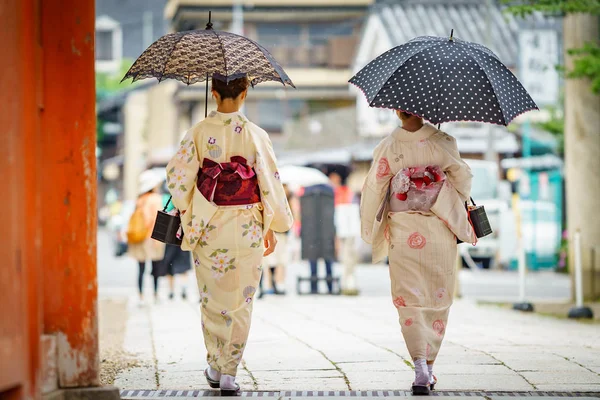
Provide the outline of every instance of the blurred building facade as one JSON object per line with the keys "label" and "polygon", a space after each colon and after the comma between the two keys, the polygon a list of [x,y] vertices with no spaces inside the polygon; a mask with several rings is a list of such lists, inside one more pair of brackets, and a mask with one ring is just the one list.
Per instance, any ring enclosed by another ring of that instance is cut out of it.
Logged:
{"label": "blurred building facade", "polygon": [[167,25],[163,15],[167,0],[102,0],[96,2],[95,43],[96,72],[111,73],[117,72],[120,68],[122,61],[128,59],[132,60],[138,57],[146,47],[150,45],[157,37],[162,35],[166,30]]}

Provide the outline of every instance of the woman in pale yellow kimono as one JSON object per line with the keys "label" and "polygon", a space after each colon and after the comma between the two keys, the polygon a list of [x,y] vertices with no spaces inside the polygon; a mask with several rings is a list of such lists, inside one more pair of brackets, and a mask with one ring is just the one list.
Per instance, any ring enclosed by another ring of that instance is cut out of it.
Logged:
{"label": "woman in pale yellow kimono", "polygon": [[[472,177],[469,167],[460,157],[454,138],[423,122],[421,118],[398,111],[397,113],[403,124],[382,141],[374,151],[372,166],[365,181],[361,198],[361,226],[363,239],[373,245],[373,262],[378,262],[389,255],[390,272],[393,303],[398,311],[402,332],[408,349],[415,366],[414,394],[429,394],[430,389],[436,382],[432,369],[444,336],[449,311],[454,291],[457,250],[457,239],[473,244],[476,240],[472,228],[468,221],[464,203],[469,197]],[[425,190],[433,190],[433,197],[419,199],[412,193],[424,193]],[[419,178],[414,178],[416,171],[425,171]],[[403,177],[407,186],[402,190]]]}
{"label": "woman in pale yellow kimono", "polygon": [[167,166],[167,182],[175,205],[182,213],[181,220],[184,233],[182,248],[193,252],[202,310],[202,324],[209,368],[204,372],[210,387],[221,388],[221,395],[234,395],[240,390],[234,379],[248,339],[254,296],[261,277],[263,256],[273,252],[276,242],[273,232],[286,232],[292,227],[293,219],[276,167],[276,162],[271,142],[266,132],[248,120],[239,110],[245,100],[249,83],[246,77],[231,80],[221,76],[213,76],[212,91],[218,106],[208,117],[191,128],[186,134],[176,155]]}

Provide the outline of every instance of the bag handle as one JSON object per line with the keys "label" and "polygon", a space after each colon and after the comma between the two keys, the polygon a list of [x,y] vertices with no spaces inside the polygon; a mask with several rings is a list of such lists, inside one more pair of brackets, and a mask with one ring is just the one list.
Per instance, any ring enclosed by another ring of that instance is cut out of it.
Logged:
{"label": "bag handle", "polygon": [[172,198],[172,196],[170,196],[169,199],[163,209],[163,212],[167,212],[166,211],[168,207],[171,202]]}
{"label": "bag handle", "polygon": [[[476,207],[476,203],[474,201],[472,197],[470,197],[470,200],[474,207]],[[465,201],[465,207],[468,211],[468,201]]]}

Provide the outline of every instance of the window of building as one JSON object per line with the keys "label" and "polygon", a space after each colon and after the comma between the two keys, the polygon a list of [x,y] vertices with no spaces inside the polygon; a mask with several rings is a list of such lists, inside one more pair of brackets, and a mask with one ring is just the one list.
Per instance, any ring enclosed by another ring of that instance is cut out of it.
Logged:
{"label": "window of building", "polygon": [[96,21],[96,35],[95,40],[96,62],[96,71],[104,73],[113,73],[118,71],[122,60],[123,43],[122,30],[119,22],[105,15],[100,17]]}
{"label": "window of building", "polygon": [[259,100],[257,103],[257,124],[270,133],[280,133],[283,131],[283,127],[286,121],[299,117],[305,109],[306,105],[306,101],[298,99],[286,100],[268,99],[270,100]]}
{"label": "window of building", "polygon": [[113,31],[96,31],[96,41],[95,45],[96,49],[96,60],[105,61],[109,61],[113,60],[114,56],[113,41]]}
{"label": "window of building", "polygon": [[285,45],[286,46],[296,46],[301,44],[301,40],[302,26],[299,24],[289,23],[291,24],[279,23],[259,23],[256,27],[259,43],[268,48],[272,47]]}
{"label": "window of building", "polygon": [[333,24],[329,23],[316,23],[308,25],[308,34],[311,45],[325,45],[332,37],[341,36],[349,36],[353,34],[354,30],[354,22],[342,22]]}

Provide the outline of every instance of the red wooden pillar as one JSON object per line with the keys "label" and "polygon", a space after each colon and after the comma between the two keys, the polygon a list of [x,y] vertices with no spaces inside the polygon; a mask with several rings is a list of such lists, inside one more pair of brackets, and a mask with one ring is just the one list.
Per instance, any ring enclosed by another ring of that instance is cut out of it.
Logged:
{"label": "red wooden pillar", "polygon": [[97,218],[96,195],[96,157],[94,48],[95,12],[93,0],[41,0],[42,76],[44,98],[39,138],[42,148],[43,181],[41,186],[42,240],[42,258],[40,266],[43,272],[43,313],[44,333],[57,335],[59,383],[61,387],[76,387],[95,386],[99,384],[96,255]]}
{"label": "red wooden pillar", "polygon": [[42,331],[40,270],[39,265],[40,234],[37,201],[37,172],[39,167],[37,134],[39,126],[40,74],[37,68],[40,54],[39,35],[39,17],[37,1],[4,0],[0,4],[0,89],[0,175],[2,179],[2,195],[3,203],[0,209],[0,261],[0,307],[1,311],[0,326],[0,397],[14,399],[40,397],[41,364],[40,337]]}

